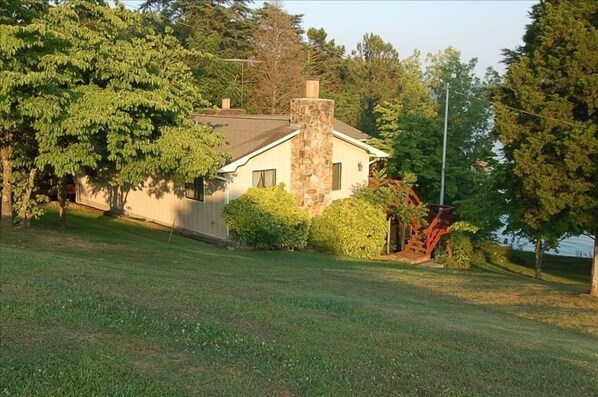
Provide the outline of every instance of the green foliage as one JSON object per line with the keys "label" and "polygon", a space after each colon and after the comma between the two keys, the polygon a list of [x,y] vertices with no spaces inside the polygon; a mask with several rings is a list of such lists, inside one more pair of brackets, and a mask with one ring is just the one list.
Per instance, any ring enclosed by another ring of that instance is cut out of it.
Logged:
{"label": "green foliage", "polygon": [[364,200],[353,198],[348,198],[334,201],[331,205],[324,209],[323,213],[313,219],[310,234],[310,244],[317,249],[334,255],[368,259],[379,257],[384,244],[387,226],[385,213],[378,207]]}
{"label": "green foliage", "polygon": [[19,170],[13,173],[13,207],[14,211],[13,212],[17,214],[17,221],[22,222],[27,222],[31,219],[37,219],[43,214],[44,210],[42,205],[49,201],[49,197],[41,194],[33,195],[30,193],[35,187],[35,183],[30,185],[29,175],[21,170]]}
{"label": "green foliage", "polygon": [[266,188],[252,188],[237,199],[230,202],[224,209],[223,218],[239,242],[260,249],[277,249],[285,247],[294,248],[304,248],[307,242],[309,230],[309,218],[306,210],[300,208],[297,204],[294,196],[285,190],[283,184]]}
{"label": "green foliage", "polygon": [[419,203],[417,206],[409,202],[409,195],[412,190],[412,186],[416,182],[416,178],[414,174],[406,174],[401,181],[394,181],[387,178],[385,172],[375,174],[370,179],[370,183],[356,188],[354,195],[356,198],[364,200],[380,208],[390,217],[396,218],[405,224],[418,224],[422,225],[427,213],[427,208],[423,203]]}
{"label": "green foliage", "polygon": [[451,233],[445,238],[441,247],[445,249],[436,256],[436,261],[445,265],[445,267],[455,269],[466,269],[471,267],[473,261],[484,261],[483,255],[475,252],[479,247],[475,247],[473,240],[474,235],[479,231],[478,227],[466,221],[457,221],[450,226]]}
{"label": "green foliage", "polygon": [[379,35],[368,33],[363,36],[362,41],[357,44],[356,50],[352,51],[350,60],[348,64],[348,80],[347,89],[355,94],[358,100],[354,105],[358,106],[357,120],[351,120],[359,129],[373,136],[377,136],[378,130],[376,123],[375,107],[380,103],[392,98],[397,94],[401,69],[398,52],[389,42],[385,42]]}
{"label": "green foliage", "polygon": [[[223,144],[222,137],[215,135],[210,128],[197,126],[188,116],[204,103],[186,61],[198,54],[183,49],[167,28],[165,34],[157,34],[142,14],[128,10],[123,5],[112,9],[104,2],[73,0],[47,9],[36,18],[20,25],[0,25],[0,120],[2,153],[12,153],[10,166],[17,166],[17,162],[38,168],[59,178],[76,173],[82,167],[109,171],[112,183],[141,183],[151,173],[158,173],[179,182],[192,180],[197,176],[212,175],[225,163],[225,157],[213,149]],[[28,197],[16,199],[26,202]]]}
{"label": "green foliage", "polygon": [[428,56],[428,66],[424,75],[419,69],[419,52],[401,64],[404,77],[397,97],[382,103],[376,108],[378,128],[380,132],[378,145],[391,153],[389,168],[392,177],[396,177],[406,172],[416,173],[419,183],[416,189],[425,202],[437,202],[439,196],[443,133],[443,121],[446,95],[445,86],[450,83],[451,91],[449,103],[447,161],[445,191],[445,203],[453,204],[474,195],[479,186],[476,182],[476,174],[493,166],[492,140],[489,135],[490,103],[483,100],[487,87],[495,82],[496,74],[490,70],[484,80],[477,77],[473,71],[478,61],[474,58],[467,62],[461,61],[461,54],[451,46],[442,52]]}
{"label": "green foliage", "polygon": [[[577,234],[584,230],[595,234],[598,228],[598,116],[596,101],[598,90],[596,78],[598,71],[598,31],[597,27],[598,4],[592,0],[578,1],[563,0],[542,2],[533,7],[532,20],[524,37],[525,45],[506,53],[508,68],[503,84],[496,94],[496,132],[504,148],[507,171],[502,183],[510,207],[508,229],[534,240],[554,242],[569,233]],[[514,111],[513,108],[524,109],[527,113]]]}
{"label": "green foliage", "polygon": [[216,0],[204,1],[182,0],[146,0],[139,8],[148,14],[155,12],[160,21],[157,25],[162,29],[169,27],[173,29],[174,34],[186,48],[201,52],[201,55],[188,59],[187,63],[193,72],[194,79],[200,86],[202,97],[218,105],[223,97],[230,97],[233,103],[240,105],[252,96],[246,93],[248,87],[243,87],[241,83],[242,75],[247,66],[237,62],[225,61],[232,59],[247,59],[253,48],[252,36],[257,26],[247,0]]}
{"label": "green foliage", "polygon": [[466,233],[460,232],[454,232],[447,237],[443,245],[445,249],[445,252],[440,252],[435,259],[439,263],[443,264],[445,267],[453,269],[466,269],[470,268],[474,253],[474,246],[470,238]]}

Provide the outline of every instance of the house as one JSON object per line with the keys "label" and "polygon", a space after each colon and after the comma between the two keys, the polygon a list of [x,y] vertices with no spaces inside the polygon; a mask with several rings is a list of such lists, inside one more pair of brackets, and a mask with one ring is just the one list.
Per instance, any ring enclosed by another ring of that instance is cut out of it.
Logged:
{"label": "house", "polygon": [[178,186],[169,181],[149,177],[141,188],[124,187],[109,189],[92,185],[86,175],[78,175],[76,202],[100,209],[128,215],[175,227],[181,231],[220,241],[229,239],[229,231],[221,216],[224,205],[245,193],[250,187],[265,187],[282,183],[312,215],[319,214],[331,201],[352,196],[354,186],[367,183],[370,166],[373,162],[386,158],[387,154],[367,144],[368,135],[334,118],[334,101],[318,98],[318,81],[307,81],[307,97],[292,100],[290,115],[247,115],[237,109],[229,109],[229,101],[223,101],[223,108],[219,113],[193,116],[197,123],[209,125],[226,137],[227,145],[220,149],[231,154],[231,160],[219,170],[217,178],[206,180],[199,178],[190,184]]}

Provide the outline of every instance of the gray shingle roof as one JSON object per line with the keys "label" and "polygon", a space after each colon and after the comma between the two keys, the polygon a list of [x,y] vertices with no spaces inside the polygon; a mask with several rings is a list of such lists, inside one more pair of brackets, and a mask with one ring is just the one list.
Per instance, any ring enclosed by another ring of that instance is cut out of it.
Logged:
{"label": "gray shingle roof", "polygon": [[[216,114],[214,115],[196,115],[192,118],[198,123],[204,125],[210,125],[217,132],[225,136],[227,144],[220,149],[224,152],[229,152],[232,156],[231,161],[234,161],[251,153],[289,134],[294,131],[290,127],[288,115],[228,115]],[[365,141],[371,137],[352,126],[335,119],[334,124],[334,129],[350,137],[361,141]]]}

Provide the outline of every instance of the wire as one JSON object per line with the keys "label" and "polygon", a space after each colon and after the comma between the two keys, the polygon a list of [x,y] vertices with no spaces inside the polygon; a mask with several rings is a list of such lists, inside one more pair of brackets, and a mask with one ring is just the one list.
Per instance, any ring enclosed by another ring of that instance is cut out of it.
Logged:
{"label": "wire", "polygon": [[489,103],[496,106],[501,106],[508,109],[529,115],[565,124],[578,128],[580,126],[570,122],[563,120],[541,115],[534,113],[521,109],[516,108],[496,102],[483,99],[470,94],[468,94],[452,89],[451,90],[449,86],[449,91],[459,94],[465,97],[474,99],[485,103]]}

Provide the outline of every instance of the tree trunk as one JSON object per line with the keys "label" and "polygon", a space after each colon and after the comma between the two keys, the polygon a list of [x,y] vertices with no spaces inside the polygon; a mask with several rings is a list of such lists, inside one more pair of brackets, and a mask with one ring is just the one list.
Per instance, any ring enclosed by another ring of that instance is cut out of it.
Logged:
{"label": "tree trunk", "polygon": [[539,240],[536,240],[535,249],[535,278],[541,280],[542,278],[541,270],[542,262],[543,244],[541,239],[537,239]]}
{"label": "tree trunk", "polygon": [[29,220],[27,212],[28,208],[29,210],[29,205],[31,196],[34,186],[36,173],[37,169],[36,168],[32,168],[29,173],[27,187],[24,193],[22,199],[22,203],[18,215],[20,222],[24,225],[29,225]]}
{"label": "tree trunk", "polygon": [[592,266],[591,286],[590,289],[589,294],[593,296],[598,296],[598,231],[597,231],[594,238],[594,248]]}
{"label": "tree trunk", "polygon": [[3,227],[11,227],[13,223],[12,194],[12,175],[13,171],[12,156],[12,146],[9,144],[0,148],[0,154],[3,170],[3,183],[0,226]]}
{"label": "tree trunk", "polygon": [[66,213],[65,213],[67,201],[67,181],[66,177],[61,177],[59,180],[58,190],[59,212],[59,223],[61,228],[64,229],[66,226]]}

